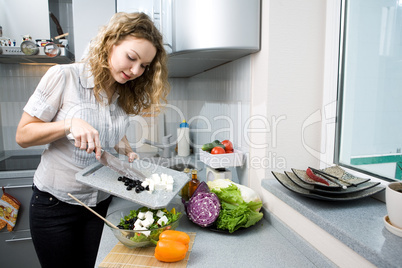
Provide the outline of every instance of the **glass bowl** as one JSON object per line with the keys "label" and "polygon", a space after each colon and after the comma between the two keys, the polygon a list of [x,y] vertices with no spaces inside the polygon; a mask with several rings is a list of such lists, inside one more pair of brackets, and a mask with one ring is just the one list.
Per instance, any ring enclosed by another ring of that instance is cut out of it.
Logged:
{"label": "glass bowl", "polygon": [[[176,214],[180,213],[177,219],[169,224],[156,228],[145,230],[137,230],[117,229],[113,227],[106,224],[110,229],[113,233],[116,238],[124,245],[129,248],[146,247],[156,246],[156,243],[159,239],[159,235],[165,230],[175,230],[179,226],[179,222],[183,214],[183,206],[177,204],[166,206],[166,210],[170,211],[174,208]],[[106,219],[117,227],[120,223],[121,219],[130,214],[130,210],[137,210],[141,207],[130,206],[114,211],[107,215]],[[163,208],[159,210],[163,210]]]}

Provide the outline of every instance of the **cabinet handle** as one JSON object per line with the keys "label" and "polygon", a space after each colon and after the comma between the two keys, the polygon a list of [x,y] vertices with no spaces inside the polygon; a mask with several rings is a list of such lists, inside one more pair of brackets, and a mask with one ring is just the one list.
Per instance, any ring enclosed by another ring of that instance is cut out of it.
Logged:
{"label": "cabinet handle", "polygon": [[4,241],[7,242],[16,242],[21,241],[32,240],[32,237],[26,237],[24,238],[18,238],[14,239],[14,238],[6,240]]}
{"label": "cabinet handle", "polygon": [[31,188],[32,186],[32,184],[28,185],[10,185],[4,186],[5,189],[9,189],[24,188]]}

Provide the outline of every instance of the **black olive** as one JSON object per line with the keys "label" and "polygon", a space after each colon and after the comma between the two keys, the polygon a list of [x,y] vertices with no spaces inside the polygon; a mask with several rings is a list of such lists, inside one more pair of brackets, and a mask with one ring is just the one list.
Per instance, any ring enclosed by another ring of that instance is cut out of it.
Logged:
{"label": "black olive", "polygon": [[138,186],[137,188],[136,186],[135,191],[136,193],[140,193],[141,191]]}
{"label": "black olive", "polygon": [[149,191],[150,189],[148,184],[145,188],[145,190]]}
{"label": "black olive", "polygon": [[119,178],[118,176],[118,181],[122,181],[123,179],[124,178],[120,176]]}
{"label": "black olive", "polygon": [[131,186],[127,186],[126,190],[130,191],[131,189],[132,191],[132,187]]}

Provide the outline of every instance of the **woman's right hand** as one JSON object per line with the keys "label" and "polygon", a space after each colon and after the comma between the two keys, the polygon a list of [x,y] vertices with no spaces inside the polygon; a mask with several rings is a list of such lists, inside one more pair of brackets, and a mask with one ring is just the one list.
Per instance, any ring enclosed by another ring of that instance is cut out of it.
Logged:
{"label": "woman's right hand", "polygon": [[70,133],[74,136],[74,146],[82,150],[86,150],[88,154],[89,154],[95,151],[97,159],[100,159],[101,153],[101,149],[99,137],[99,132],[87,122],[81,119],[77,118],[73,118],[69,129]]}

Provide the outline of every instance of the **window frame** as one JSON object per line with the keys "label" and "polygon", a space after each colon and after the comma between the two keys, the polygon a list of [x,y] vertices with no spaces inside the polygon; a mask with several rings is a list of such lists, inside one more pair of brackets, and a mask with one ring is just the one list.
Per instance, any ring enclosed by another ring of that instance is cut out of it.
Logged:
{"label": "window frame", "polygon": [[340,87],[343,80],[343,73],[344,53],[343,49],[344,41],[345,20],[346,8],[346,0],[336,0],[332,1],[327,1],[326,20],[326,28],[324,66],[323,102],[321,109],[325,114],[333,115],[331,126],[323,119],[321,123],[321,155],[320,160],[322,168],[335,164],[343,167],[348,172],[356,176],[365,178],[369,178],[373,181],[379,182],[384,186],[393,181],[388,178],[344,164],[339,163],[340,138],[342,109],[340,109],[342,104],[342,94]]}

